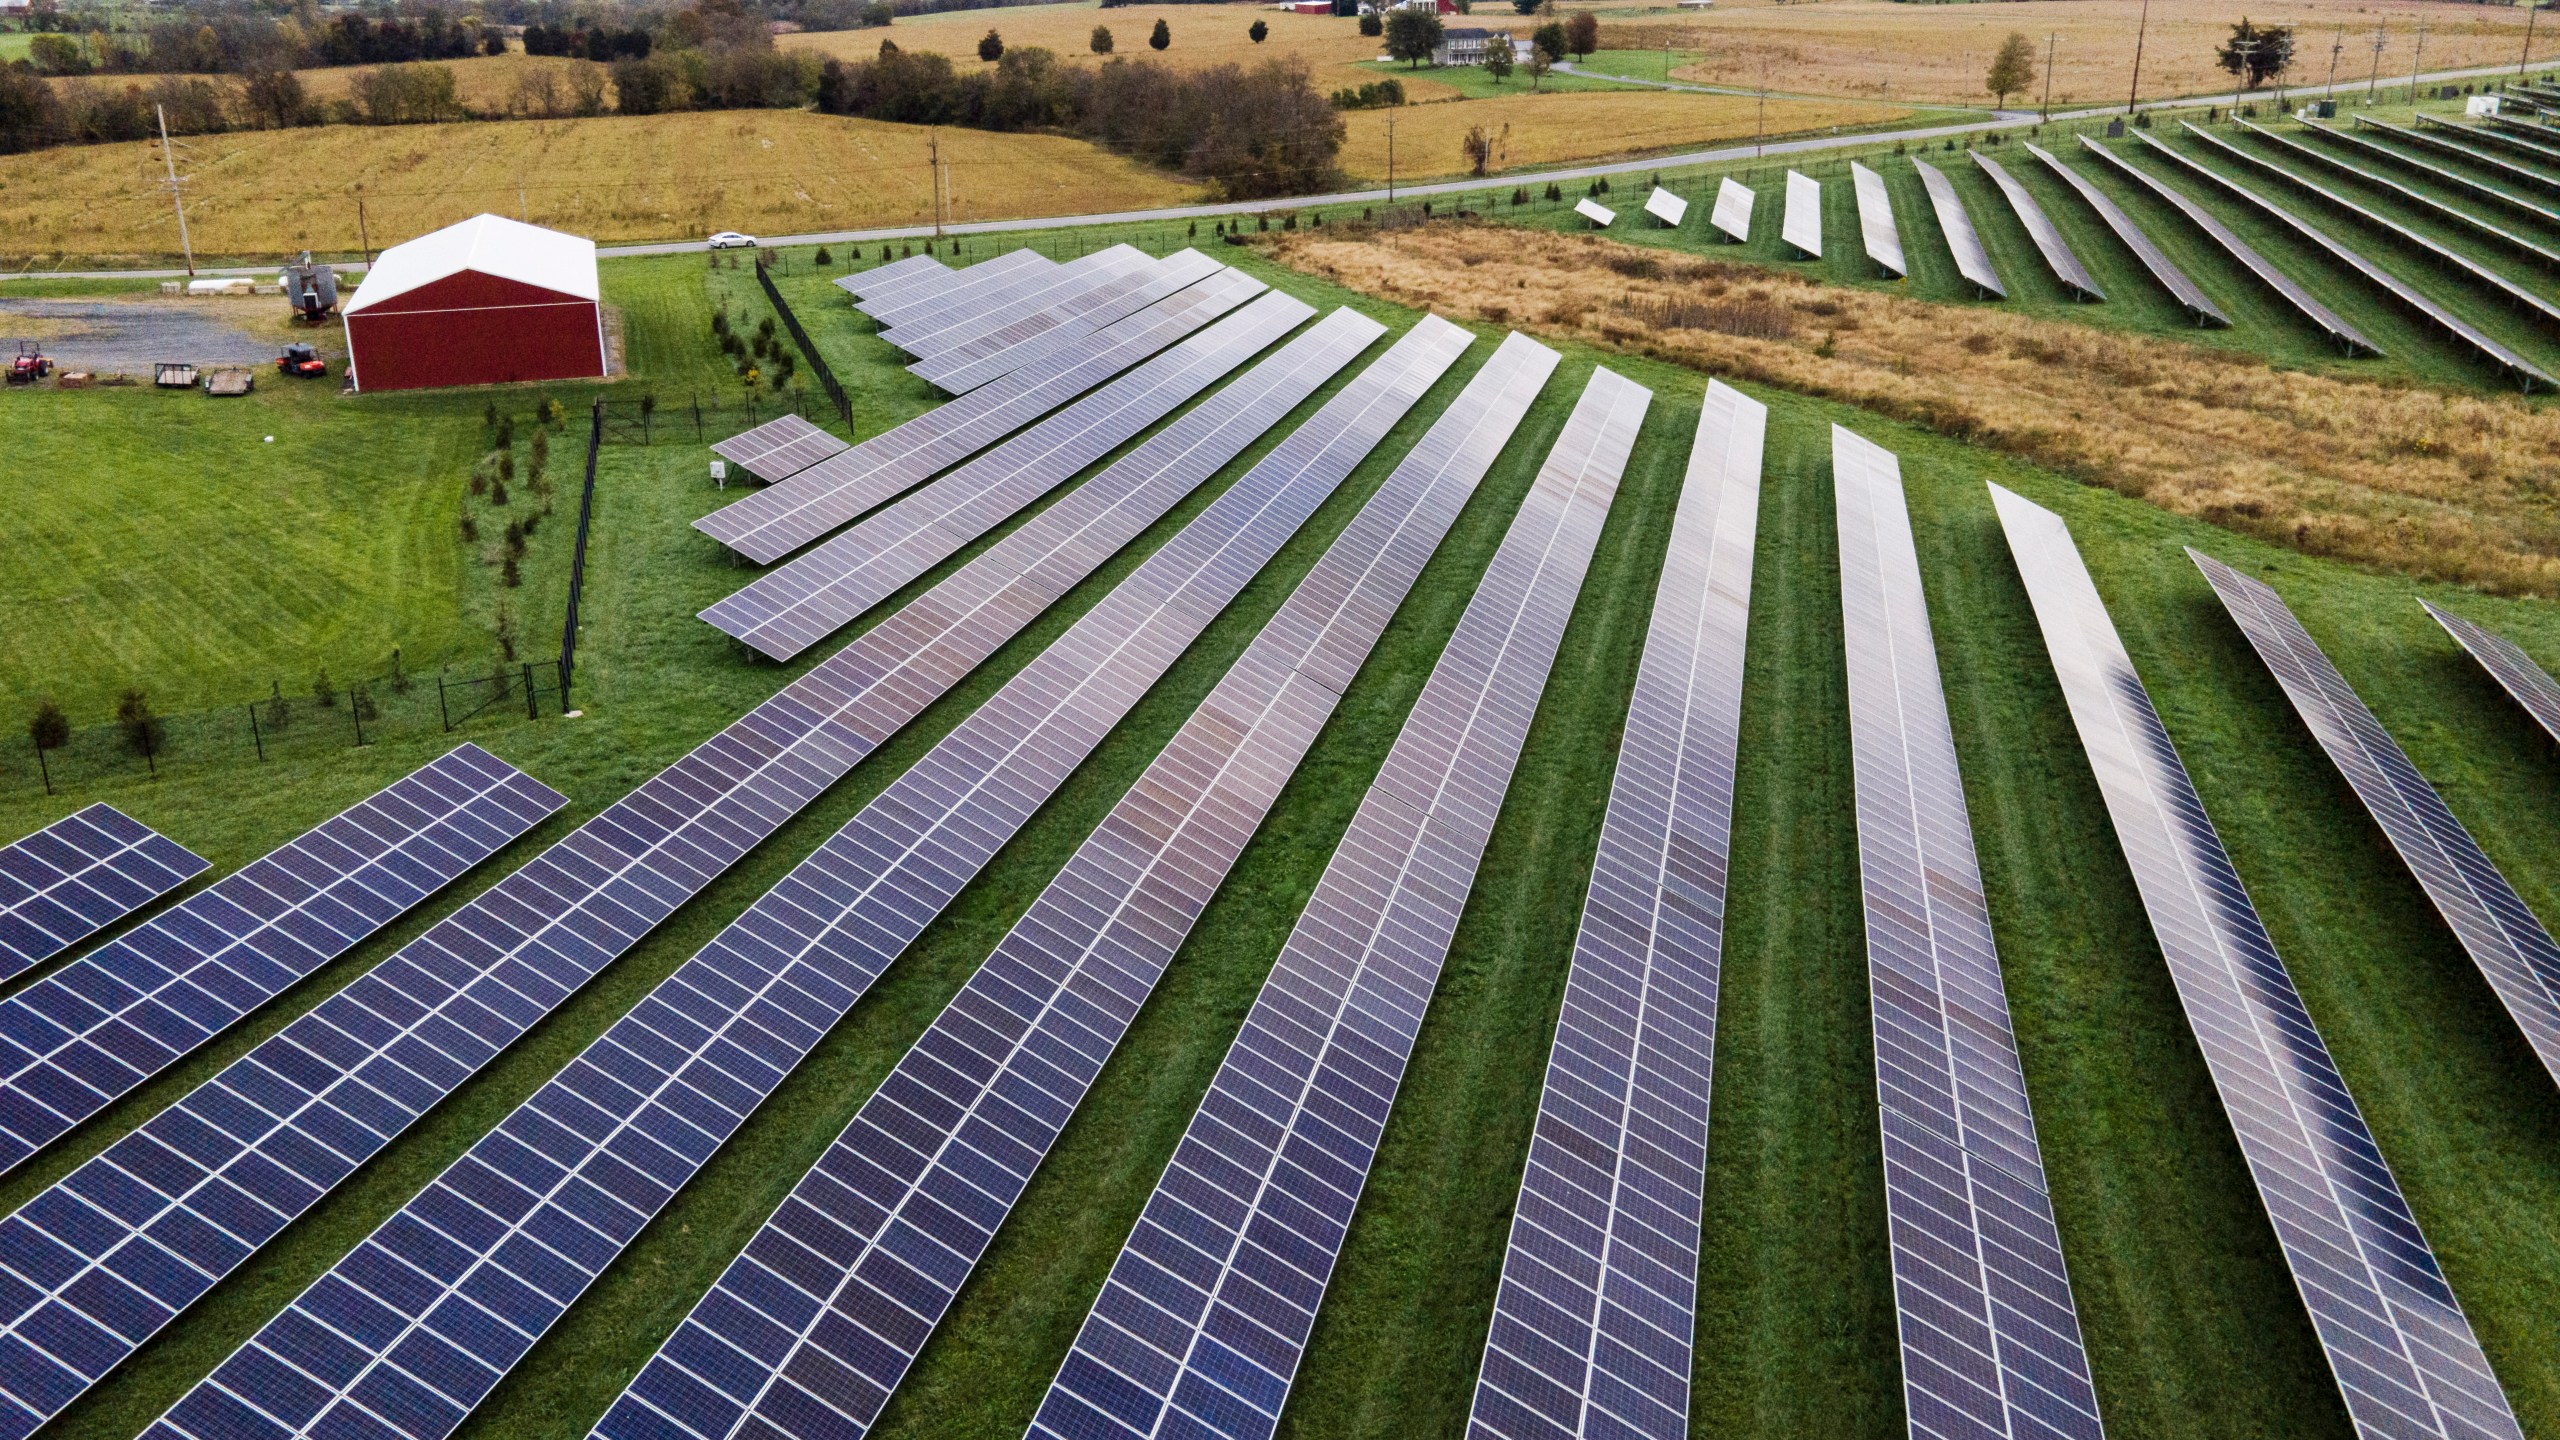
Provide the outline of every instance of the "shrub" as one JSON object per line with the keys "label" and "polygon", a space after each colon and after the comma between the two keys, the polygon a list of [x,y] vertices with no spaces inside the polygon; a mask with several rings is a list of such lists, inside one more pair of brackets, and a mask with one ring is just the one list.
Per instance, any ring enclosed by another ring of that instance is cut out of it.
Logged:
{"label": "shrub", "polygon": [[117,704],[116,721],[126,749],[142,757],[156,776],[156,756],[165,749],[166,737],[165,726],[152,710],[145,692],[139,688],[127,688]]}
{"label": "shrub", "polygon": [[324,665],[315,672],[311,692],[314,700],[322,709],[334,709],[338,699],[338,693]]}
{"label": "shrub", "polygon": [[1365,37],[1378,37],[1383,35],[1384,21],[1374,12],[1360,15],[1358,23],[1359,34]]}
{"label": "shrub", "polygon": [[360,681],[350,692],[351,711],[358,722],[376,721],[379,715],[379,709],[366,684]]}
{"label": "shrub", "polygon": [[404,694],[409,690],[411,682],[405,668],[403,652],[398,646],[391,653],[389,663],[388,682],[394,692]]}
{"label": "shrub", "polygon": [[28,732],[34,747],[40,752],[57,749],[67,744],[70,736],[70,727],[67,716],[57,700],[49,696],[37,700],[30,717]]}
{"label": "shrub", "polygon": [[272,683],[271,698],[264,708],[262,718],[267,729],[274,733],[283,733],[289,729],[293,721],[293,711],[290,703],[282,694],[280,681]]}

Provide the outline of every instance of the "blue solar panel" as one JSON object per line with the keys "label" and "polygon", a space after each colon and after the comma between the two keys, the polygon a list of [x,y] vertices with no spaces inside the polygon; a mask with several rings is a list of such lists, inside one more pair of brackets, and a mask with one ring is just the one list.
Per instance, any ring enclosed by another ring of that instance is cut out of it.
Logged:
{"label": "blue solar panel", "polygon": [[2421,605],[2502,687],[2556,741],[2560,741],[2560,684],[2517,644],[2503,636],[2422,600]]}
{"label": "blue solar panel", "polygon": [[1717,382],[1703,405],[1626,724],[1508,1245],[1468,1431],[1475,1440],[1535,1440],[1588,1434],[1678,1440],[1687,1434],[1697,1267],[1727,865],[1766,408]]}
{"label": "blue solar panel", "polygon": [[1469,890],[1651,393],[1602,369],[1594,374],[1306,907],[1035,1417],[1035,1437],[1272,1434]]}
{"label": "blue solar panel", "polygon": [[101,801],[0,849],[0,980],[7,979],[58,954],[175,889],[207,868],[209,863]]}

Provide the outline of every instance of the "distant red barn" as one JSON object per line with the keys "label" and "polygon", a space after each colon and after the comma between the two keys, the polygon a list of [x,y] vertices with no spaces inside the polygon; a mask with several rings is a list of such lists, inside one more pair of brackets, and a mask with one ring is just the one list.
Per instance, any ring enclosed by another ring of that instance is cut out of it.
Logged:
{"label": "distant red barn", "polygon": [[343,310],[353,384],[367,391],[601,377],[608,371],[594,243],[587,239],[484,214],[382,251]]}

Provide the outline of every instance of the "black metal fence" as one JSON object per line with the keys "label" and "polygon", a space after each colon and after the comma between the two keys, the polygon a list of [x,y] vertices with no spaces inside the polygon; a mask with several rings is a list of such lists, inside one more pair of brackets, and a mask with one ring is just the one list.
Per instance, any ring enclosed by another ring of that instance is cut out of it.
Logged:
{"label": "black metal fence", "polygon": [[599,453],[603,440],[605,424],[605,405],[600,395],[594,403],[567,597],[558,672],[560,687],[560,706],[565,712],[574,671],[576,645],[579,628],[584,565],[587,552]]}
{"label": "black metal fence", "polygon": [[791,308],[771,279],[763,250],[759,252],[754,271],[761,288],[836,408],[840,421],[849,426],[853,423],[849,398]]}
{"label": "black metal fence", "polygon": [[672,442],[706,445],[788,413],[820,423],[827,419],[825,403],[796,387],[762,396],[755,393],[706,396],[697,391],[661,399],[652,393],[633,400],[600,400],[600,444],[649,445]]}

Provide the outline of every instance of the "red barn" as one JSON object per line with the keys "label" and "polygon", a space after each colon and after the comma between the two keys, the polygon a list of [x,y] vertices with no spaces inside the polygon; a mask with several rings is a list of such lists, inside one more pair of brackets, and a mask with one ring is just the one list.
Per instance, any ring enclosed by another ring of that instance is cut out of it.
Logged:
{"label": "red barn", "polygon": [[349,348],[349,378],[358,390],[384,390],[601,377],[609,370],[600,310],[595,245],[590,240],[485,214],[382,251],[342,310]]}

